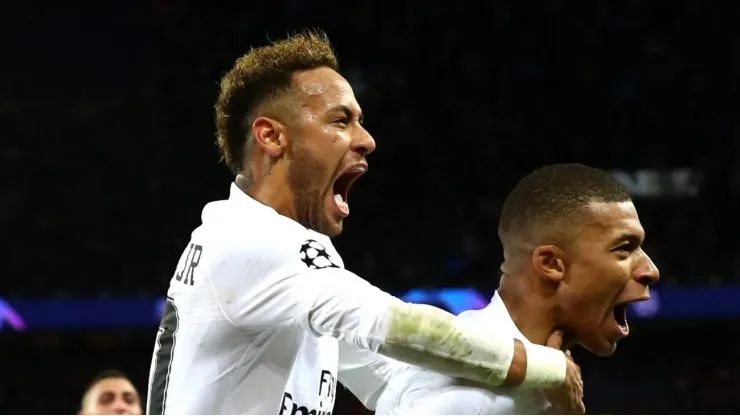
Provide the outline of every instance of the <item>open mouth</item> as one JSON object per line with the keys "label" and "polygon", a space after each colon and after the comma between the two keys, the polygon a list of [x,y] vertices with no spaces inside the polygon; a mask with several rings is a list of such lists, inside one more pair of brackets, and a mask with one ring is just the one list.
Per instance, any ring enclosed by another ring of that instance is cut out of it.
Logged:
{"label": "open mouth", "polygon": [[627,317],[627,313],[628,305],[632,303],[644,301],[649,299],[648,295],[642,296],[644,297],[630,299],[617,304],[612,308],[612,313],[616,324],[619,330],[623,336],[627,336],[629,333],[629,327]]}
{"label": "open mouth", "polygon": [[627,302],[620,304],[616,305],[613,309],[614,318],[619,327],[624,329],[628,329],[627,314],[627,306],[629,302]]}
{"label": "open mouth", "polygon": [[340,212],[346,217],[349,213],[348,197],[351,186],[357,179],[365,173],[367,169],[367,165],[363,164],[357,164],[349,167],[342,172],[335,180],[332,189],[333,198]]}

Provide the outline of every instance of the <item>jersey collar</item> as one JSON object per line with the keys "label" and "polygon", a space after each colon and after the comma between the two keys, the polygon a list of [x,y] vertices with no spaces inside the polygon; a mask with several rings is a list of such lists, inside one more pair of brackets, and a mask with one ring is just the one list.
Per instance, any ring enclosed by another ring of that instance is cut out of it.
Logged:
{"label": "jersey collar", "polygon": [[263,204],[248,195],[242,190],[234,183],[232,181],[230,188],[229,201],[246,207],[253,210],[259,210],[270,211],[274,213],[278,213],[273,208]]}
{"label": "jersey collar", "polygon": [[514,322],[506,306],[497,291],[496,291],[493,296],[489,305],[484,308],[491,316],[495,318],[498,324],[505,327],[515,335],[515,338],[519,338],[520,340],[530,342],[520,331]]}

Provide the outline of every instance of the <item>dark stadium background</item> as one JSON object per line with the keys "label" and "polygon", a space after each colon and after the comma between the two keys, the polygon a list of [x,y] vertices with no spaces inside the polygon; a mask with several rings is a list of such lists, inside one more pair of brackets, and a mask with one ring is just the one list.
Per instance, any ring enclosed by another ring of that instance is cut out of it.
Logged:
{"label": "dark stadium background", "polygon": [[[497,283],[501,254],[495,231],[502,200],[518,178],[545,163],[580,162],[617,172],[632,190],[647,233],[646,249],[663,271],[656,291],[664,301],[631,322],[632,334],[608,360],[575,351],[584,372],[587,409],[592,413],[740,413],[740,239],[740,88],[740,6],[737,2],[667,1],[506,1],[466,2],[272,0],[268,1],[191,2],[170,0],[98,2],[4,1],[0,15],[2,58],[0,85],[0,227],[2,239],[0,298],[0,414],[74,413],[88,378],[109,366],[128,372],[144,396],[156,324],[132,325],[126,319],[143,314],[136,301],[163,296],[178,258],[207,201],[226,197],[230,178],[214,147],[213,106],[221,73],[250,48],[309,26],[326,29],[337,50],[344,73],[353,84],[379,148],[370,158],[371,171],[353,190],[352,215],[336,244],[348,267],[381,287],[399,295],[412,288],[471,287],[489,295]],[[362,412],[348,393],[340,393],[335,414]],[[24,330],[13,318],[26,319]]]}

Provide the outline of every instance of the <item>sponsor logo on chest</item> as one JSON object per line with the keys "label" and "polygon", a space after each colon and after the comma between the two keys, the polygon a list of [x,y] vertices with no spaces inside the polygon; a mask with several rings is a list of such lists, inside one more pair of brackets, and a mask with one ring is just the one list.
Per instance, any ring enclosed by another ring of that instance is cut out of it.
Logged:
{"label": "sponsor logo on chest", "polygon": [[327,415],[332,414],[335,401],[337,380],[336,376],[338,367],[338,341],[330,337],[322,337],[318,338],[307,335],[295,361],[284,392],[281,399],[279,415]]}

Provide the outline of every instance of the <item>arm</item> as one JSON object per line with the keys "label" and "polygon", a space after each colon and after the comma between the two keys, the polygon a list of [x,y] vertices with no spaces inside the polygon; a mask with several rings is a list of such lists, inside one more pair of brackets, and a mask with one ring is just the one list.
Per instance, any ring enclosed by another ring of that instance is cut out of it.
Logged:
{"label": "arm", "polygon": [[451,314],[430,306],[405,303],[373,286],[349,271],[340,268],[308,269],[298,256],[299,248],[274,239],[252,239],[260,244],[250,249],[241,244],[236,248],[222,251],[221,255],[210,263],[208,271],[215,295],[225,315],[234,325],[249,330],[258,330],[270,327],[299,327],[317,335],[331,336],[357,347],[453,376],[493,385],[508,384],[514,385],[523,384],[534,387],[551,387],[564,383],[567,360],[562,352],[542,346],[524,347],[510,336],[490,337],[464,325]]}

